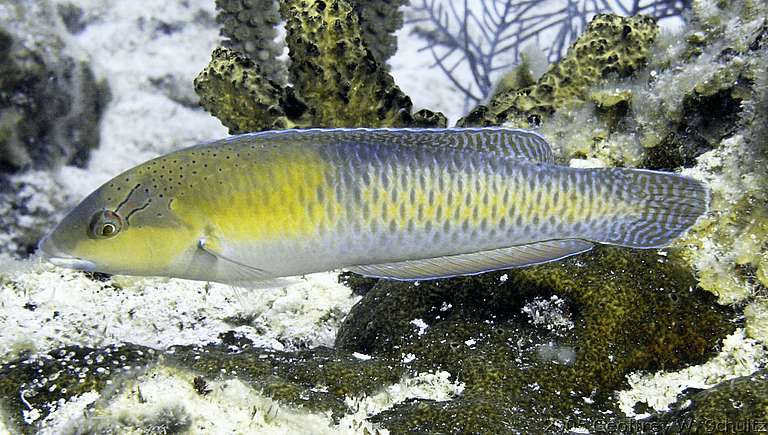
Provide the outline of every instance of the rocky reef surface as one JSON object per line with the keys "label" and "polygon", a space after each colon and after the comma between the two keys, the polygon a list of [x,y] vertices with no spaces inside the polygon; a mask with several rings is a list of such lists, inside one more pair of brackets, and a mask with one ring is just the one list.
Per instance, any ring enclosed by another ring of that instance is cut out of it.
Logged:
{"label": "rocky reef surface", "polygon": [[[27,254],[40,236],[39,227],[53,223],[47,206],[59,207],[66,203],[65,193],[48,180],[39,180],[35,172],[20,173],[26,170],[39,170],[62,164],[86,165],[89,152],[99,144],[99,126],[109,95],[109,89],[105,82],[96,77],[90,64],[70,42],[64,19],[50,5],[4,2],[0,7],[0,226],[3,230],[1,251]],[[56,190],[59,194],[49,201],[47,194]],[[23,221],[16,219],[17,209],[24,217]]]}
{"label": "rocky reef surface", "polygon": [[[639,251],[607,247],[557,263],[467,277],[415,283],[379,281],[350,274],[308,276],[285,288],[244,291],[195,282],[96,276],[14,261],[0,270],[0,420],[8,431],[55,433],[185,433],[235,431],[269,433],[442,433],[645,432],[704,433],[731,428],[757,428],[768,421],[765,368],[768,333],[768,183],[768,8],[758,1],[719,2],[695,0],[686,26],[677,33],[664,32],[648,17],[597,16],[561,60],[534,79],[525,62],[508,74],[519,77],[461,119],[459,125],[504,125],[537,129],[553,143],[559,163],[577,166],[622,166],[677,171],[704,181],[713,190],[712,211],[687,236],[665,250]],[[216,12],[197,2],[183,10],[156,9],[154,21],[143,15],[125,20],[169,34],[168,44],[185,35],[170,17],[184,16],[215,32],[218,21],[228,42],[217,48],[194,82],[200,104],[233,133],[274,128],[356,126],[444,126],[447,119],[437,111],[416,110],[385,63],[395,50],[391,33],[401,25],[400,1],[380,2],[374,14],[365,1],[337,0],[262,1],[220,0]],[[115,72],[113,90],[149,89],[162,95],[148,104],[160,113],[174,101],[186,120],[206,116],[190,107],[191,82],[179,85],[171,76],[149,77],[132,88]],[[163,148],[142,147],[141,138],[128,149],[127,166]],[[103,144],[91,156],[89,170],[109,173],[110,167]],[[95,16],[63,8],[76,30]],[[109,106],[104,123],[143,110]],[[287,59],[276,27],[283,19]],[[253,10],[269,11],[255,21]],[[47,197],[44,188],[28,197]]]}

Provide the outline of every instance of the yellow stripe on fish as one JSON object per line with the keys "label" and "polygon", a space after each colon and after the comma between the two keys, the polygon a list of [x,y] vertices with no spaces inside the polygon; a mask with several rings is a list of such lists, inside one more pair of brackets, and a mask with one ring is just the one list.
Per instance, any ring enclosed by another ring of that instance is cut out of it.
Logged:
{"label": "yellow stripe on fish", "polygon": [[42,243],[42,250],[58,264],[113,273],[169,276],[227,282],[243,282],[343,268],[368,275],[399,279],[425,279],[468,274],[551,261],[588,250],[596,242],[640,248],[662,247],[689,229],[708,208],[709,192],[700,182],[668,173],[628,169],[577,169],[555,165],[549,145],[535,132],[504,128],[469,129],[324,129],[279,131],[245,134],[179,151],[147,162],[123,173],[97,190],[72,211]]}
{"label": "yellow stripe on fish", "polygon": [[[196,228],[205,228],[226,238],[252,241],[310,237],[321,227],[332,224],[326,220],[333,214],[326,213],[327,204],[315,195],[334,168],[319,157],[315,151],[294,149],[289,152],[281,152],[271,155],[266,151],[263,159],[251,162],[226,165],[211,161],[210,165],[222,170],[222,174],[214,174],[203,180],[202,186],[188,185],[187,190],[179,193],[169,207],[183,223]],[[213,158],[211,152],[201,150],[197,152],[199,161],[206,161]],[[219,151],[219,157],[238,159],[236,151]]]}

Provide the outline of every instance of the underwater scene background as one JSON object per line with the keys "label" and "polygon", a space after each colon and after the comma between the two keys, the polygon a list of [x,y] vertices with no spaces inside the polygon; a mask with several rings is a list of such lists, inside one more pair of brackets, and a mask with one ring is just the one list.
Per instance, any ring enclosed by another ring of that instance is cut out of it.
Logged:
{"label": "underwater scene background", "polygon": [[[752,433],[768,430],[768,290],[768,6],[762,1],[738,1],[308,0],[145,0],[0,0],[0,433]],[[185,280],[91,274],[57,268],[34,257],[37,242],[73,205],[117,173],[161,154],[230,134],[273,129],[321,127],[440,127],[503,126],[536,130],[553,145],[556,163],[576,167],[632,167],[675,172],[703,181],[712,191],[711,211],[685,236],[666,249],[643,251],[605,246],[558,263],[420,283],[377,280],[345,272],[309,275],[284,286],[252,289]]]}

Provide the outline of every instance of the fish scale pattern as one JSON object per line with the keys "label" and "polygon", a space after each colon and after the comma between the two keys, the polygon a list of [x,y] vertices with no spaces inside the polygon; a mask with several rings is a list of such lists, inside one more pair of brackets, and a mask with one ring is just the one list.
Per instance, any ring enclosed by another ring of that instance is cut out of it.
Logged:
{"label": "fish scale pattern", "polygon": [[[499,159],[491,154],[472,152],[457,148],[395,147],[388,145],[328,145],[323,148],[323,158],[329,161],[344,161],[343,169],[329,185],[334,185],[334,200],[343,204],[345,226],[340,227],[340,231],[358,233],[367,240],[364,250],[377,246],[389,246],[409,257],[419,250],[438,250],[447,256],[468,248],[483,250],[567,236],[587,236],[586,225],[580,225],[581,220],[591,219],[595,208],[589,206],[588,190],[577,188],[581,175],[567,176],[568,168],[539,164],[525,160]],[[563,217],[571,206],[569,201],[581,206],[576,220],[576,212],[571,213],[574,222],[567,222]]]}
{"label": "fish scale pattern", "polygon": [[574,169],[550,164],[551,152],[543,138],[529,131],[508,129],[378,129],[353,128],[263,132],[238,136],[230,140],[230,145],[259,143],[258,148],[319,150],[326,167],[324,183],[316,187],[312,200],[321,206],[308,205],[306,218],[317,221],[317,235],[343,234],[366,252],[378,246],[394,248],[412,245],[402,256],[427,254],[421,251],[438,249],[449,254],[468,246],[485,249],[563,238],[581,238],[602,243],[639,247],[663,246],[689,228],[708,207],[708,190],[698,182],[671,174],[627,169]]}
{"label": "fish scale pattern", "polygon": [[382,145],[327,145],[321,152],[328,161],[344,159],[345,163],[333,182],[333,200],[343,205],[342,231],[359,234],[367,242],[358,245],[367,250],[376,246],[401,247],[391,252],[401,252],[407,257],[418,251],[438,250],[450,253],[467,244],[476,245],[481,242],[496,243],[493,239],[503,233],[506,240],[512,234],[513,228],[506,217],[507,210],[502,201],[510,198],[510,184],[505,180],[512,165],[502,165],[497,171],[490,168],[497,160],[488,155],[447,148],[437,153],[435,148],[394,147]]}

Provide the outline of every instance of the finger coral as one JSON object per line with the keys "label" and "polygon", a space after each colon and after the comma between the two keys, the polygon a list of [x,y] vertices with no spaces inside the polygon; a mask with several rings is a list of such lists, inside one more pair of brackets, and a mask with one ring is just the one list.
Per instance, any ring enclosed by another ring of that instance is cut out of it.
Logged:
{"label": "finger coral", "polygon": [[219,11],[216,19],[221,26],[221,33],[225,38],[225,46],[244,54],[259,65],[260,69],[267,78],[279,82],[284,82],[287,74],[285,63],[277,58],[282,54],[284,45],[277,40],[278,33],[276,28],[281,21],[281,17],[275,0],[217,0],[216,4]]}
{"label": "finger coral", "polygon": [[[255,63],[230,51],[216,50],[212,63],[196,78],[196,87],[204,107],[216,115],[233,133],[274,128],[302,127],[387,126],[445,126],[444,117],[427,112],[411,114],[412,102],[395,84],[393,79],[366,44],[359,18],[350,2],[343,0],[317,1],[303,0],[294,2],[280,2],[281,12],[286,19],[287,41],[291,61],[288,80],[292,86],[282,86],[268,79],[268,75]],[[264,118],[247,120],[250,109],[254,109]]]}
{"label": "finger coral", "polygon": [[371,52],[378,63],[382,65],[395,53],[397,46],[397,41],[394,33],[403,25],[403,14],[400,7],[407,3],[407,0],[355,0],[353,6],[358,15],[365,44]]}

